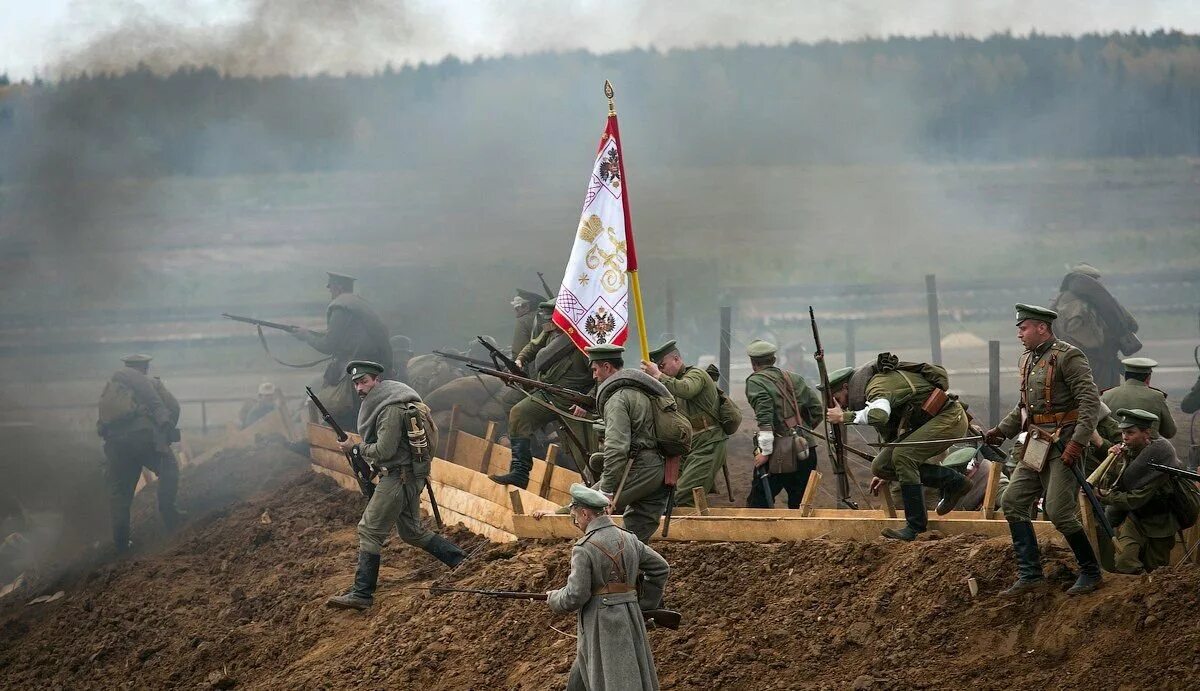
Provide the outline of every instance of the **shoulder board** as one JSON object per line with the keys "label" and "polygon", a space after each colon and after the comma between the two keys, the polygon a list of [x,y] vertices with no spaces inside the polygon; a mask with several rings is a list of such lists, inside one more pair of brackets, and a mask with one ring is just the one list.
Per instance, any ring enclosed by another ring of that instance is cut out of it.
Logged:
{"label": "shoulder board", "polygon": [[1166,399],[1170,396],[1164,391],[1160,389],[1153,387],[1147,387],[1150,389],[1159,393],[1163,395],[1164,399]]}
{"label": "shoulder board", "polygon": [[586,533],[574,543],[576,546],[580,546],[586,543],[597,531]]}
{"label": "shoulder board", "polygon": [[1056,340],[1054,344],[1052,344],[1051,349],[1059,350],[1061,352],[1069,352],[1073,350],[1078,350],[1076,347],[1062,340]]}

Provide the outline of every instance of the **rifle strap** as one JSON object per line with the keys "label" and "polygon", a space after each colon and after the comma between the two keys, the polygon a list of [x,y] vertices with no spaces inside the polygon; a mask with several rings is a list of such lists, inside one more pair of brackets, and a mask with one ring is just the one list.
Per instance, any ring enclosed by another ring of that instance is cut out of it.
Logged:
{"label": "rifle strap", "polygon": [[329,361],[333,359],[332,355],[307,363],[289,363],[279,359],[271,353],[261,325],[256,325],[257,333],[258,337],[263,348],[266,353],[272,360],[281,365],[292,368],[300,368],[307,369]]}

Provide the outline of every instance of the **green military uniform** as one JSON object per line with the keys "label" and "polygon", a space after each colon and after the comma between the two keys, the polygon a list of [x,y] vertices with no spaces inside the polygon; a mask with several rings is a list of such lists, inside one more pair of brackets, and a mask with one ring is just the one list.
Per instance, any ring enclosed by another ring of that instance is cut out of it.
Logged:
{"label": "green military uniform", "polygon": [[514,309],[515,317],[514,330],[510,353],[519,354],[529,343],[533,339],[537,321],[537,307],[546,300],[541,296],[524,290],[516,290],[517,294],[511,303]]}
{"label": "green military uniform", "polygon": [[[719,396],[716,384],[706,371],[694,367],[686,366],[673,377],[662,372],[657,379],[674,397],[681,412],[689,419],[693,432],[691,450],[684,460],[675,491],[675,505],[694,506],[693,488],[700,487],[707,493],[713,490],[716,475],[726,463],[726,443],[728,438],[718,422]],[[677,341],[671,340],[648,354],[652,362],[658,362],[668,355],[677,352]]]}
{"label": "green military uniform", "polygon": [[[1105,564],[1105,568],[1119,572],[1134,574],[1168,565],[1179,523],[1167,503],[1174,486],[1172,478],[1165,473],[1148,467],[1150,462],[1180,467],[1172,445],[1159,437],[1141,449],[1125,448],[1107,475],[1118,477],[1110,491],[1100,493],[1100,502],[1108,507],[1107,513],[1117,532],[1112,541],[1115,549],[1115,562]],[[1137,427],[1148,430],[1156,421],[1157,416],[1145,410],[1121,409],[1117,414],[1122,428]]]}
{"label": "green military uniform", "polygon": [[[760,479],[752,480],[747,506],[753,508],[766,508],[781,491],[787,490],[789,508],[795,509],[799,507],[811,473],[816,467],[816,438],[807,433],[798,433],[784,422],[790,418],[799,418],[800,423],[811,428],[815,422],[822,419],[822,400],[798,373],[784,371],[772,364],[753,371],[745,380],[745,396],[754,412],[758,430],[757,446],[769,459],[766,467],[768,482],[772,495],[769,499]],[[772,357],[778,348],[767,341],[756,340],[747,345],[747,355],[754,359]],[[780,437],[791,438],[792,457],[784,457],[784,451],[774,448]]]}
{"label": "green military uniform", "polygon": [[[664,385],[639,370],[622,369],[599,385],[596,393],[604,423],[604,443],[593,466],[599,465],[600,477],[594,488],[614,498],[617,511],[622,512],[625,528],[635,534],[641,542],[647,543],[658,527],[671,492],[664,483],[665,461],[659,449],[654,430],[653,404],[646,391],[652,391],[661,396],[671,395]],[[591,361],[612,361],[622,359],[624,350],[621,346],[601,345],[587,349]]]}
{"label": "green military uniform", "polygon": [[1119,353],[1126,334],[1136,333],[1138,326],[1136,322],[1099,281],[1100,272],[1085,262],[1070,267],[1060,286],[1060,292],[1051,305],[1057,313],[1058,332],[1062,339],[1081,349],[1086,357],[1093,374],[1093,379],[1099,388],[1106,389],[1118,384],[1120,377]]}
{"label": "green military uniform", "polygon": [[1101,400],[1113,411],[1124,409],[1137,409],[1144,410],[1155,415],[1157,420],[1153,428],[1160,436],[1170,439],[1175,436],[1177,429],[1164,392],[1149,386],[1147,382],[1136,377],[1129,377],[1129,374],[1148,377],[1158,362],[1148,358],[1127,358],[1121,362],[1125,368],[1126,378],[1122,384],[1104,391],[1101,395]]}
{"label": "green military uniform", "polygon": [[[669,565],[659,554],[625,530],[617,527],[608,515],[598,515],[588,523],[583,537],[576,541],[571,551],[570,570],[565,587],[548,592],[547,604],[553,612],[577,612],[577,653],[568,678],[567,689],[655,689],[659,688],[653,655],[647,637],[641,610],[659,608],[669,572]],[[571,486],[572,504],[602,510],[609,501],[603,494],[578,484]]]}
{"label": "green military uniform", "polygon": [[[98,432],[104,440],[105,472],[114,545],[119,553],[127,550],[130,543],[130,508],[143,466],[155,473],[158,479],[157,501],[160,514],[167,529],[172,531],[178,526],[181,516],[176,507],[179,471],[169,444],[176,438],[180,409],[179,403],[158,378],[147,376],[151,356],[136,354],[122,359],[126,366],[114,373],[101,398]],[[107,401],[123,397],[130,403],[120,415],[109,414]]]}
{"label": "green military uniform", "polygon": [[1198,377],[1190,392],[1184,396],[1180,405],[1181,409],[1184,413],[1191,414],[1195,413],[1200,410],[1200,377]]}
{"label": "green military uniform", "polygon": [[899,442],[915,444],[910,446],[883,448],[871,464],[873,476],[899,484],[907,526],[898,530],[889,528],[882,531],[885,537],[911,541],[928,527],[923,486],[941,489],[941,500],[936,511],[940,514],[948,513],[971,487],[965,475],[938,463],[934,459],[967,433],[968,421],[964,408],[957,400],[945,398],[937,412],[931,416],[923,409],[937,389],[944,393],[949,384],[943,369],[931,365],[902,363],[894,356],[884,353],[875,362],[857,369],[850,379],[848,401],[850,410],[843,411],[842,424],[871,425],[885,442]]}
{"label": "green military uniform", "polygon": [[[1099,566],[1081,523],[1077,498],[1080,483],[1061,459],[1071,441],[1085,450],[1097,423],[1100,401],[1087,359],[1078,348],[1055,338],[1050,339],[1024,352],[1019,363],[1021,378],[1021,401],[989,434],[1010,438],[1023,431],[1052,439],[1040,472],[1028,466],[1024,457],[1030,454],[1031,439],[1024,440],[1022,461],[1014,471],[1002,502],[1003,511],[1010,525],[1018,561],[1019,581],[1008,593],[1017,594],[1043,582],[1041,560],[1031,522],[1031,507],[1044,493],[1046,514],[1066,539],[1080,564],[1080,577],[1070,592],[1074,594],[1093,590],[1100,581]],[[1057,315],[1053,310],[1025,304],[1017,304],[1017,325],[1027,319],[1053,324]]]}
{"label": "green military uniform", "polygon": [[[523,488],[528,485],[528,474],[532,468],[532,438],[535,432],[550,422],[563,420],[553,410],[570,411],[574,403],[559,396],[542,391],[525,394],[515,390],[509,399],[513,404],[508,415],[508,432],[512,447],[512,468],[506,475],[492,476],[493,480],[502,484],[512,484]],[[587,357],[581,353],[570,338],[558,328],[549,326],[516,355],[516,359],[523,363],[530,377],[542,382],[580,392],[589,391],[593,384]],[[574,449],[574,444],[566,443],[566,447],[581,468],[587,460],[588,449]],[[584,443],[586,431],[579,423],[567,421],[572,431]],[[541,304],[542,311],[552,311],[554,304],[552,300]]]}
{"label": "green military uniform", "polygon": [[323,377],[319,399],[343,426],[353,427],[359,404],[352,382],[343,374],[348,362],[352,360],[372,361],[382,364],[390,377],[393,363],[393,356],[387,328],[372,306],[362,297],[352,292],[355,278],[329,271],[328,287],[339,287],[343,292],[335,297],[328,306],[326,315],[327,327],[324,332],[304,330],[296,331],[294,335],[317,351],[331,356]]}
{"label": "green military uniform", "polygon": [[[363,400],[359,416],[358,431],[364,441],[355,447],[361,455],[381,476],[356,528],[359,542],[358,566],[354,585],[349,593],[329,599],[330,606],[363,610],[372,604],[377,581],[381,553],[394,527],[404,542],[423,549],[450,567],[457,566],[466,554],[450,541],[426,529],[419,520],[420,496],[430,471],[430,456],[416,453],[409,441],[410,418],[422,424],[418,408],[421,399],[411,387],[397,381],[380,379]],[[368,361],[352,361],[347,366],[347,375],[353,381],[368,375],[381,376],[386,368],[381,364]]]}

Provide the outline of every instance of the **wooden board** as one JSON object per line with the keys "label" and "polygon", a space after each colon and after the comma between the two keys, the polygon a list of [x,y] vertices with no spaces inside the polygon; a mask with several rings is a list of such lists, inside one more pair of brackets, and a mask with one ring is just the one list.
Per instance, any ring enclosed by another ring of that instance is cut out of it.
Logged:
{"label": "wooden board", "polygon": [[[880,538],[880,531],[885,527],[901,528],[904,524],[903,519],[819,518],[797,518],[708,516],[673,516],[669,541],[765,542],[824,538],[846,540],[873,541]],[[568,516],[554,515],[536,519],[529,515],[515,515],[513,519],[514,533],[521,538],[576,538],[580,535]],[[1007,522],[958,519],[930,519],[928,528],[947,535],[974,534],[990,537],[1009,536]],[[1036,521],[1034,525],[1039,538],[1058,544],[1064,544],[1061,535],[1048,521]],[[614,521],[621,525],[621,517],[614,517]],[[657,532],[655,538],[662,539]]]}
{"label": "wooden board", "polygon": [[360,491],[357,483],[355,479],[343,473],[329,469],[312,462],[311,467],[313,471],[331,478],[340,486],[344,489],[358,494]]}
{"label": "wooden board", "polygon": [[[453,462],[463,467],[476,471],[480,469],[483,460],[490,444],[485,440],[464,432],[456,431],[457,438],[454,447],[454,455]],[[495,465],[491,463],[489,472],[496,472]]]}
{"label": "wooden board", "polygon": [[[307,424],[307,435],[310,445],[322,448],[340,452],[340,450],[337,444],[337,439],[331,428],[311,422]],[[360,443],[363,439],[353,432],[347,432],[350,439],[356,443]]]}

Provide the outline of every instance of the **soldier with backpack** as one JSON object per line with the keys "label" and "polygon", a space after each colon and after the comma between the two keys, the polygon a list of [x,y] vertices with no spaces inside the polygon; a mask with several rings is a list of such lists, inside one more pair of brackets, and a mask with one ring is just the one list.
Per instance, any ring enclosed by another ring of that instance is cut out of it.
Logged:
{"label": "soldier with backpack", "polygon": [[899,442],[905,445],[882,449],[872,463],[872,490],[876,489],[880,481],[899,481],[906,523],[901,529],[886,528],[881,533],[887,538],[910,541],[928,528],[923,486],[942,490],[936,511],[940,515],[947,514],[970,489],[970,481],[961,473],[936,463],[935,458],[967,433],[968,421],[965,410],[956,398],[948,395],[948,376],[944,368],[932,364],[902,362],[891,353],[880,353],[874,362],[858,368],[836,386],[829,377],[835,403],[827,412],[830,424],[866,424],[875,428],[884,442]]}
{"label": "soldier with backpack", "polygon": [[[756,472],[766,469],[766,483],[759,479],[752,482],[747,506],[753,508],[769,508],[778,494],[786,488],[789,509],[799,509],[811,473],[816,469],[816,439],[811,434],[798,432],[795,427],[802,425],[810,428],[821,419],[821,399],[799,374],[782,370],[776,366],[776,345],[762,340],[754,340],[747,346],[747,352],[753,371],[745,381],[746,398],[754,412],[757,425],[755,464]],[[769,484],[771,494],[769,498],[763,484]]]}
{"label": "soldier with backpack", "polygon": [[727,420],[733,430],[723,429],[722,405],[723,397],[715,382],[705,370],[685,365],[675,340],[671,340],[649,353],[650,360],[642,362],[642,371],[662,384],[674,397],[682,413],[688,418],[693,433],[692,448],[682,465],[682,471],[675,489],[675,505],[691,507],[694,503],[692,488],[701,487],[706,493],[712,491],[717,474],[726,463],[726,444],[730,433],[735,432],[740,421],[740,411],[736,412],[737,420]]}
{"label": "soldier with backpack", "polygon": [[105,469],[114,547],[119,554],[130,548],[130,509],[142,467],[148,468],[158,476],[158,508],[167,531],[174,531],[180,523],[182,515],[176,507],[179,474],[176,460],[169,445],[180,438],[177,427],[180,413],[180,405],[158,378],[147,376],[151,355],[135,354],[123,358],[124,367],[113,374],[103,391],[99,403],[98,434],[104,439]]}
{"label": "soldier with backpack", "polygon": [[[1139,409],[1119,409],[1116,414],[1123,442],[1111,451],[1119,454],[1105,475],[1117,477],[1109,489],[1098,489],[1098,497],[1116,531],[1113,541],[1115,554],[1114,564],[1103,564],[1106,569],[1129,574],[1138,574],[1168,565],[1176,534],[1183,526],[1173,507],[1173,494],[1190,489],[1176,486],[1179,480],[1149,466],[1150,462],[1182,469],[1171,442],[1155,435],[1153,430],[1160,422],[1155,414]],[[1189,520],[1195,521],[1194,513]]]}
{"label": "soldier with backpack", "polygon": [[596,397],[604,422],[604,441],[601,452],[593,456],[601,467],[599,480],[595,488],[609,496],[616,510],[622,512],[625,529],[635,534],[641,542],[647,543],[656,531],[673,488],[664,482],[667,458],[673,456],[675,463],[691,449],[691,427],[686,417],[680,412],[670,391],[661,383],[640,370],[624,369],[624,347],[605,344],[588,348],[587,353],[593,377],[598,386]]}

